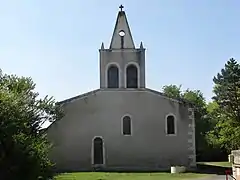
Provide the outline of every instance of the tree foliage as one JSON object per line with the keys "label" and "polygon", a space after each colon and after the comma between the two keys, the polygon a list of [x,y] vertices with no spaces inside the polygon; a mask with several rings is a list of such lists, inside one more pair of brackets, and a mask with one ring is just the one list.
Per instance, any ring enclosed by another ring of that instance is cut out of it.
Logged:
{"label": "tree foliage", "polygon": [[163,91],[166,96],[173,98],[181,98],[181,84],[180,86],[174,85],[166,85],[164,86],[163,87]]}
{"label": "tree foliage", "polygon": [[198,90],[191,90],[181,91],[181,88],[175,85],[164,86],[163,91],[167,96],[174,98],[179,97],[184,99],[194,104],[195,110],[196,132],[196,148],[198,153],[204,154],[204,151],[211,151],[211,149],[219,149],[220,154],[223,152],[229,152],[234,149],[240,149],[240,65],[235,59],[231,58],[226,63],[223,69],[213,78],[214,86],[213,91],[214,95],[213,97],[213,101],[207,104],[202,93]]}
{"label": "tree foliage", "polygon": [[209,124],[209,120],[207,116],[206,103],[206,101],[204,97],[202,92],[199,90],[191,90],[187,89],[183,94],[182,97],[193,104],[194,104],[195,114],[195,128],[196,148],[197,154],[199,158],[202,158],[201,155],[204,151],[208,149],[208,145],[205,136],[206,134],[209,130],[210,125]]}
{"label": "tree foliage", "polygon": [[17,179],[32,180],[41,178],[46,179],[52,176],[52,172],[51,169],[53,165],[48,158],[48,153],[50,145],[46,138],[39,132],[42,124],[46,121],[55,121],[61,118],[62,114],[59,108],[55,104],[54,99],[46,97],[42,99],[38,97],[38,93],[34,91],[35,85],[31,78],[20,77],[4,74],[0,71],[0,125],[0,177],[3,179]]}
{"label": "tree foliage", "polygon": [[222,109],[224,114],[226,114],[226,116],[230,118],[234,121],[240,123],[240,65],[235,59],[232,58],[225,64],[225,68],[222,69],[220,73],[219,73],[215,76],[213,80],[215,84],[213,92],[216,94],[213,98],[219,105]]}
{"label": "tree foliage", "polygon": [[192,90],[188,89],[183,93],[182,94],[182,98],[194,104],[194,105],[197,110],[201,111],[206,108],[206,101],[204,97],[202,92],[199,90]]}
{"label": "tree foliage", "polygon": [[215,108],[212,112],[212,116],[214,116],[215,122],[215,127],[208,134],[208,138],[212,145],[217,146],[224,148],[229,151],[240,148],[240,89],[240,65],[235,59],[231,58],[225,65],[225,66],[213,79],[214,83],[215,83],[213,92],[215,94],[213,98],[214,102],[216,103],[218,108]]}
{"label": "tree foliage", "polygon": [[[212,131],[213,125],[211,118],[208,114],[207,108],[208,106],[202,92],[199,90],[192,90],[188,89],[184,91],[182,89],[181,91],[181,86],[173,85],[168,85],[163,87],[163,93],[167,96],[173,98],[179,97],[180,98],[190,103],[194,106],[195,116],[195,124],[196,124],[195,128],[196,146],[197,160],[201,161],[205,160],[209,160],[213,153],[209,146],[208,140],[206,136],[211,129]],[[216,155],[215,151],[214,152]]]}

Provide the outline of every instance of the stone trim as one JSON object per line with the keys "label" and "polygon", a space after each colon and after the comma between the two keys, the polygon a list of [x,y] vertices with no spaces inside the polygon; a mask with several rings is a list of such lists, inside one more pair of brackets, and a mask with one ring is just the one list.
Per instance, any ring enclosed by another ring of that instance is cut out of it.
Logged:
{"label": "stone trim", "polygon": [[99,49],[99,52],[139,52],[147,50],[144,48],[125,48],[123,49]]}
{"label": "stone trim", "polygon": [[194,112],[194,108],[188,108],[188,119],[191,120],[191,124],[188,125],[188,149],[189,153],[188,157],[190,162],[190,167],[196,167],[196,157],[195,140],[195,123]]}

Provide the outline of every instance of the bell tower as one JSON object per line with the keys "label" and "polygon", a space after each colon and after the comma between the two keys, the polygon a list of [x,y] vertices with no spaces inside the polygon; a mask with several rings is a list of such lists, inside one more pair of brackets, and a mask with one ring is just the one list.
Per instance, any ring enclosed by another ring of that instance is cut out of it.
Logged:
{"label": "bell tower", "polygon": [[103,42],[99,51],[100,55],[100,88],[112,88],[117,89],[130,88],[132,89],[145,88],[145,49],[141,43],[139,48],[135,48],[133,39],[127,19],[125,11],[124,12],[122,4],[118,13],[117,18],[110,45],[108,49],[105,49]]}

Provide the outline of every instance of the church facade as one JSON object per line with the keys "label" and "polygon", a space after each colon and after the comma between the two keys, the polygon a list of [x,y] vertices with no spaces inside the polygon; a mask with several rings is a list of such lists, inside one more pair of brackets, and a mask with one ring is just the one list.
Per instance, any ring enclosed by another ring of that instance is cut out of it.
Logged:
{"label": "church facade", "polygon": [[117,17],[116,23],[109,48],[105,48],[103,43],[99,51],[100,57],[100,88],[96,90],[59,102],[63,109],[65,116],[60,120],[49,126],[46,132],[49,139],[53,144],[53,148],[50,154],[50,158],[56,163],[57,170],[62,171],[88,171],[96,168],[104,170],[165,170],[174,165],[182,165],[190,168],[196,166],[195,143],[195,126],[193,109],[186,103],[180,100],[172,99],[165,96],[160,92],[149,89],[145,87],[145,49],[141,43],[139,48],[135,47],[127,19],[126,14],[121,8]]}

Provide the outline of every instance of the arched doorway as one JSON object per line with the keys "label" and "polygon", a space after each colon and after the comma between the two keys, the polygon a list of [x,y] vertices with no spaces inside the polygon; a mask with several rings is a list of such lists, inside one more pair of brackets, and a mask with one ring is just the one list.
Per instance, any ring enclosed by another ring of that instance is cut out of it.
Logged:
{"label": "arched doorway", "polygon": [[136,66],[132,64],[131,64],[127,67],[126,72],[127,79],[126,77],[127,83],[126,81],[127,88],[138,88],[138,70]]}
{"label": "arched doorway", "polygon": [[93,141],[93,164],[95,165],[99,165],[104,164],[104,149],[103,145],[104,147],[103,141],[101,137],[95,137]]}

